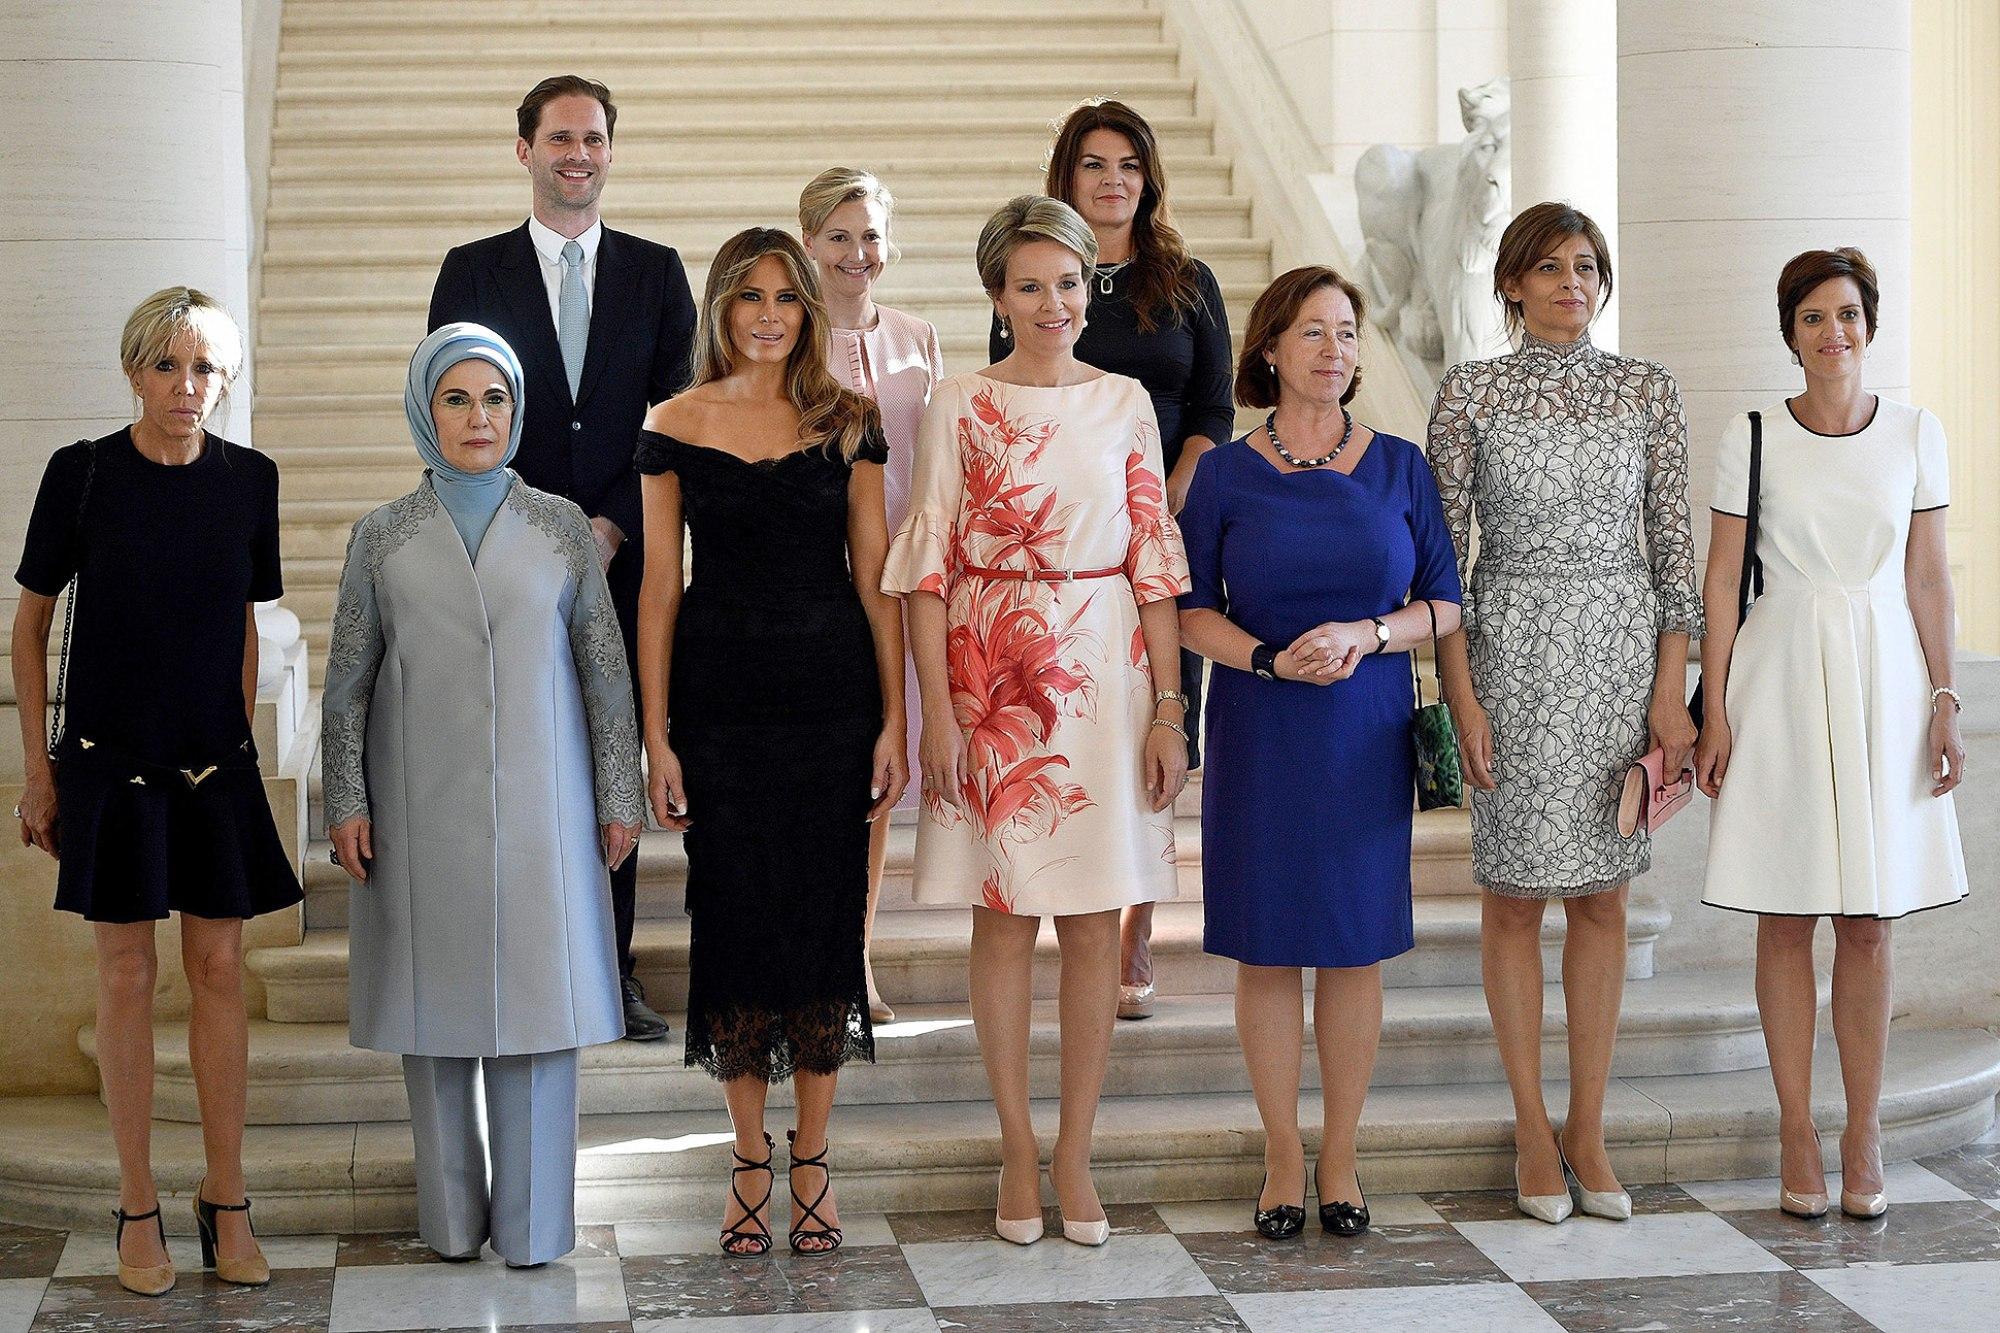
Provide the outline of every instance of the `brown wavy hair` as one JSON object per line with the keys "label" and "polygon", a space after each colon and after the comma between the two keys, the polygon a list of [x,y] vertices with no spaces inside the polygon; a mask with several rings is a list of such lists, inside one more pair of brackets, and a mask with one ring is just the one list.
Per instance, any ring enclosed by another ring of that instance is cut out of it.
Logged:
{"label": "brown wavy hair", "polygon": [[1114,99],[1092,99],[1077,106],[1063,121],[1050,150],[1045,177],[1046,195],[1077,207],[1072,188],[1086,135],[1101,128],[1126,137],[1139,161],[1145,184],[1134,216],[1131,301],[1141,332],[1152,333],[1163,323],[1178,322],[1202,300],[1194,263],[1167,206],[1167,179],[1152,127],[1136,110]]}
{"label": "brown wavy hair", "polygon": [[[1273,366],[1262,358],[1273,342],[1293,324],[1305,302],[1317,291],[1336,287],[1348,297],[1354,312],[1357,335],[1365,322],[1365,299],[1359,287],[1330,266],[1310,265],[1293,269],[1279,276],[1258,296],[1250,313],[1234,381],[1235,400],[1246,409],[1276,408],[1281,390]],[[1350,382],[1339,401],[1344,406],[1352,401],[1361,383],[1362,371],[1357,361]]]}
{"label": "brown wavy hair", "polygon": [[842,386],[828,369],[829,323],[813,267],[798,241],[783,230],[754,226],[731,237],[720,246],[711,265],[705,287],[696,338],[695,363],[690,388],[725,378],[735,370],[738,356],[730,338],[726,308],[747,286],[750,272],[760,259],[773,254],[780,259],[806,318],[787,361],[785,380],[788,398],[799,414],[800,440],[832,447],[852,463],[866,435],[879,429],[879,413],[873,401]]}

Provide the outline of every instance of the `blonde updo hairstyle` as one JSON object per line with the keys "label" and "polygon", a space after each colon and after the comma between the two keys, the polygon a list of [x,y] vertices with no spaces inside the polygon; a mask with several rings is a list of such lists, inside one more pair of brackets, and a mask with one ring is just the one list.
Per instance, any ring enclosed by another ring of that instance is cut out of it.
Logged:
{"label": "blonde updo hairstyle", "polygon": [[1052,197],[1028,194],[1011,199],[990,217],[980,232],[975,254],[978,276],[987,294],[996,296],[1005,288],[1007,265],[1013,253],[1023,245],[1038,240],[1052,241],[1074,252],[1082,262],[1085,279],[1089,278],[1097,260],[1097,241],[1089,226],[1071,206]]}
{"label": "blonde updo hairstyle", "polygon": [[125,322],[120,341],[120,366],[128,382],[142,370],[165,357],[175,343],[192,334],[224,376],[223,401],[243,367],[244,345],[240,328],[221,303],[200,290],[181,285],[160,289],[140,302]]}
{"label": "blonde updo hairstyle", "polygon": [[[857,200],[872,200],[880,204],[885,216],[885,226],[893,220],[894,200],[890,191],[874,173],[860,168],[837,166],[821,172],[806,185],[799,198],[798,211],[801,236],[809,239],[824,229],[832,213],[843,204]],[[884,231],[889,259],[899,258],[899,252],[891,235]]]}

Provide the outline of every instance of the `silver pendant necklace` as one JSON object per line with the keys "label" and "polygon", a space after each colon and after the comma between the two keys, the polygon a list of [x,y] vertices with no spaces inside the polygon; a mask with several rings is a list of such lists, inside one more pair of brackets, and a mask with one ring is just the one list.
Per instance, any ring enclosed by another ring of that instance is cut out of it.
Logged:
{"label": "silver pendant necklace", "polygon": [[1275,427],[1275,408],[1267,417],[1265,428],[1275,450],[1285,461],[1298,468],[1305,469],[1315,468],[1328,464],[1337,458],[1345,448],[1351,436],[1353,425],[1351,413],[1343,406],[1342,411],[1344,427],[1339,440],[1330,452],[1317,458],[1301,459],[1290,453],[1280,439]]}
{"label": "silver pendant necklace", "polygon": [[1098,288],[1100,294],[1108,296],[1113,294],[1113,279],[1133,261],[1129,258],[1114,264],[1099,264],[1096,269]]}

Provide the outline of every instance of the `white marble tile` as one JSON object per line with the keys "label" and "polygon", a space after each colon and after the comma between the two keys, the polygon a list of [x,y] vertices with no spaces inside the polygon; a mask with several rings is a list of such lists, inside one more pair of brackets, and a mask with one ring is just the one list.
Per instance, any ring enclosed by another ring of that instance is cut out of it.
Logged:
{"label": "white marble tile", "polygon": [[1965,1262],[1874,1267],[1866,1266],[1806,1271],[1804,1275],[1886,1333],[1992,1333],[2000,1306],[2000,1262]]}
{"label": "white marble tile", "polygon": [[1393,1287],[1324,1292],[1263,1293],[1231,1296],[1230,1303],[1253,1333],[1317,1333],[1330,1328],[1371,1329],[1478,1329],[1485,1333],[1555,1333],[1561,1327],[1518,1287],[1506,1284],[1473,1284],[1399,1288]]}
{"label": "white marble tile", "polygon": [[904,1256],[931,1306],[973,1306],[1032,1302],[1113,1300],[1146,1297],[1215,1295],[1215,1289],[1173,1235],[1146,1234],[1113,1237],[1107,1246],[1092,1248],[1071,1244],[1056,1234],[1025,1248],[994,1240],[969,1243],[924,1243],[903,1246]]}
{"label": "white marble tile", "polygon": [[[1193,1234],[1207,1232],[1249,1232],[1254,1230],[1251,1201],[1244,1199],[1155,1204],[1154,1209],[1170,1229],[1177,1234]],[[1370,1197],[1368,1201],[1372,1223],[1379,1226],[1437,1224],[1443,1219],[1418,1195],[1383,1195]],[[1307,1198],[1307,1226],[1317,1226],[1316,1200]]]}
{"label": "white marble tile", "polygon": [[0,1333],[27,1333],[36,1316],[47,1282],[45,1278],[0,1279]]}
{"label": "white marble tile", "polygon": [[[114,1275],[118,1269],[115,1240],[111,1233],[76,1233],[69,1235],[54,1275],[58,1278]],[[272,1269],[334,1267],[337,1245],[336,1237],[328,1235],[258,1237],[260,1245]],[[196,1236],[168,1236],[168,1254],[178,1271],[191,1274],[200,1271],[200,1247]]]}
{"label": "white marble tile", "polygon": [[[1743,1211],[1776,1208],[1780,1182],[1775,1178],[1743,1180],[1683,1182],[1680,1187],[1710,1209],[1717,1211]],[[1971,1195],[1913,1161],[1888,1164],[1884,1171],[1884,1187],[1892,1204],[1968,1200]],[[1827,1172],[1827,1188],[1836,1205],[1841,1187],[1841,1173]]]}
{"label": "white marble tile", "polygon": [[[619,1223],[616,1227],[619,1254],[625,1257],[674,1254],[706,1254],[718,1252],[718,1224],[705,1221],[640,1221]],[[842,1213],[841,1220],[845,1248],[895,1245],[896,1239],[883,1213]],[[780,1221],[788,1225],[788,1219],[781,1217]]]}
{"label": "white marble tile", "polygon": [[1516,1282],[1557,1281],[1609,1278],[1694,1275],[1713,1273],[1784,1271],[1785,1264],[1716,1215],[1705,1213],[1643,1215],[1621,1223],[1580,1217],[1555,1227],[1532,1219],[1458,1223],[1457,1229]]}
{"label": "white marble tile", "polygon": [[424,1264],[347,1267],[336,1270],[329,1333],[364,1333],[375,1330],[623,1321],[630,1318],[618,1259],[601,1258],[558,1261],[534,1270],[514,1270],[495,1260],[459,1265]]}
{"label": "white marble tile", "polygon": [[938,1333],[938,1320],[926,1309],[913,1309],[722,1317],[699,1317],[665,1320],[641,1320],[633,1322],[634,1333]]}

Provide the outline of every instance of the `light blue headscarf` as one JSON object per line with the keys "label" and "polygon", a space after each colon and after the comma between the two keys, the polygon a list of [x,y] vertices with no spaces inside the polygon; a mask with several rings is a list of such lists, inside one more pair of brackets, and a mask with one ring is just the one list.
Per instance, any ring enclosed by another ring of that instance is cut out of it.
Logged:
{"label": "light blue headscarf", "polygon": [[[405,390],[406,417],[417,449],[428,467],[435,490],[465,544],[469,556],[476,557],[481,541],[511,485],[512,475],[507,466],[520,446],[525,415],[524,375],[515,352],[499,334],[476,323],[460,322],[443,325],[423,340],[412,357]],[[500,462],[485,472],[465,472],[451,465],[443,455],[430,407],[440,379],[454,366],[469,359],[485,360],[503,372],[514,404],[509,437]]]}

